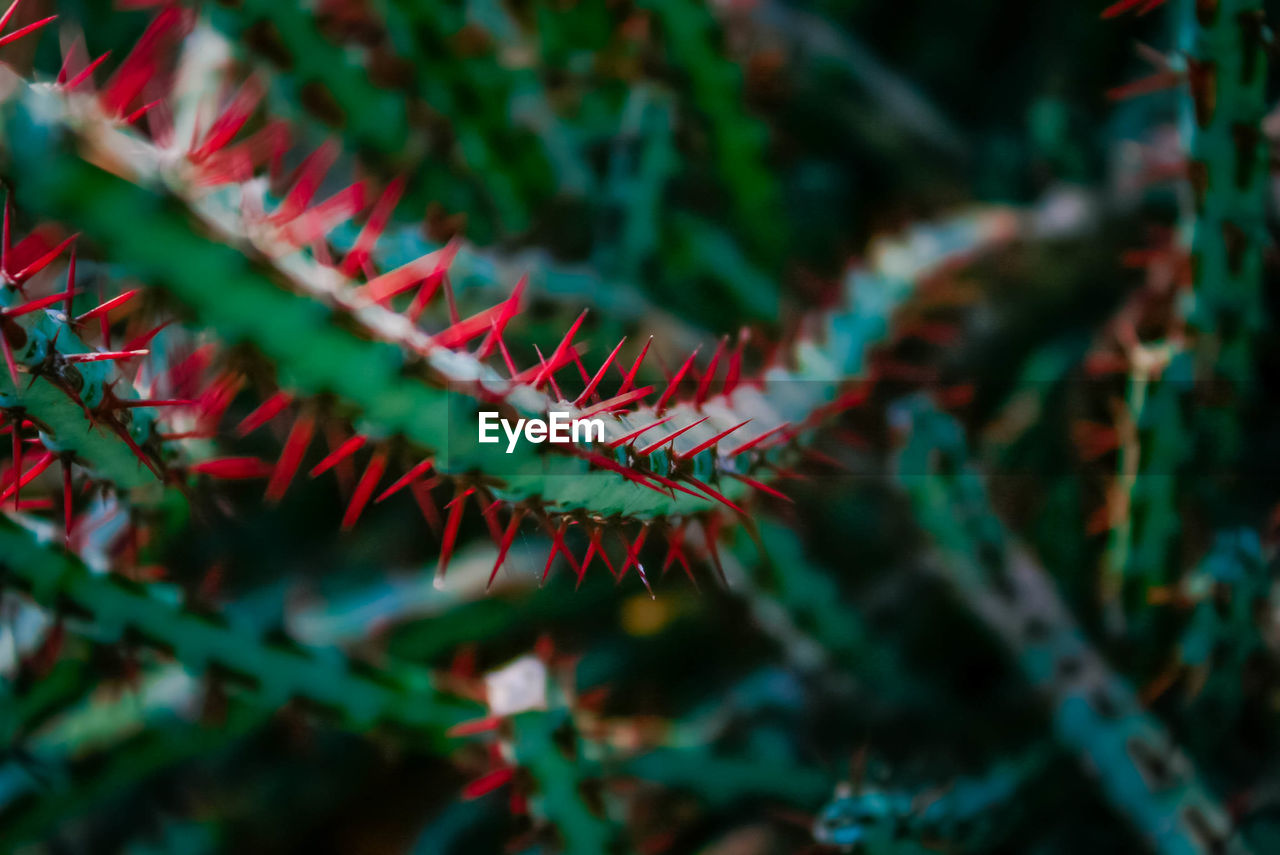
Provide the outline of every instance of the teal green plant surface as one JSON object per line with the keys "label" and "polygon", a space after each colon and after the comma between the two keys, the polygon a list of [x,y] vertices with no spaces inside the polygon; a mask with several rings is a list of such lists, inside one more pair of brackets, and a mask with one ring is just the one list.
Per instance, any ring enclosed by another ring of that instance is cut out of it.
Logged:
{"label": "teal green plant surface", "polygon": [[1159,723],[1143,710],[1133,690],[1111,672],[1064,609],[1031,556],[1008,539],[1003,526],[989,508],[980,476],[968,462],[960,425],[927,405],[912,401],[907,412],[911,434],[899,457],[899,477],[913,502],[918,518],[932,533],[947,575],[965,601],[1017,652],[1019,670],[1049,703],[1055,730],[1064,747],[1080,753],[1106,796],[1154,851],[1172,853],[1220,851],[1248,852],[1248,846],[1232,831],[1228,814],[1206,789],[1186,756],[1170,748],[1170,738]]}
{"label": "teal green plant surface", "polygon": [[3,531],[6,573],[10,583],[28,591],[37,602],[60,603],[72,612],[91,616],[93,634],[108,642],[128,636],[170,652],[188,668],[224,672],[271,708],[296,698],[334,712],[353,726],[367,728],[382,723],[438,734],[464,717],[468,707],[439,698],[427,674],[408,672],[366,675],[342,660],[325,661],[325,653],[286,648],[273,649],[269,644],[248,638],[214,617],[187,610],[174,598],[179,592],[149,586],[141,589],[114,578],[96,578],[89,570],[37,543],[32,536],[7,523]]}

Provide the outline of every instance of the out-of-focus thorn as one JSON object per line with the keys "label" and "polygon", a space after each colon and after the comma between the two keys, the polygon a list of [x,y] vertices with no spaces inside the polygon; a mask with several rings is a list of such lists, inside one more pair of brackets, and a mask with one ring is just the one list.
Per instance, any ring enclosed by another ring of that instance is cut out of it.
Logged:
{"label": "out-of-focus thorn", "polygon": [[285,409],[292,402],[292,396],[286,392],[281,390],[274,393],[240,422],[236,429],[236,434],[241,438],[245,437],[265,424]]}
{"label": "out-of-focus thorn", "polygon": [[527,509],[518,507],[513,512],[503,536],[493,568],[487,584],[486,590],[492,587],[497,574],[505,559],[526,513]]}
{"label": "out-of-focus thorn", "polygon": [[467,488],[460,491],[448,505],[449,515],[446,523],[436,575],[437,580],[443,579],[453,552],[466,503],[466,499],[476,488]]}
{"label": "out-of-focus thorn", "polygon": [[504,767],[488,773],[464,786],[462,796],[464,800],[470,800],[478,798],[510,782],[514,777],[514,767]]}
{"label": "out-of-focus thorn", "polygon": [[379,450],[374,453],[366,467],[358,483],[342,520],[341,526],[343,530],[350,530],[358,520],[382,477],[385,471],[387,460],[386,451]]}
{"label": "out-of-focus thorn", "polygon": [[313,437],[315,424],[314,417],[310,413],[304,412],[297,417],[292,426],[265,492],[265,498],[272,503],[278,502],[286,492],[300,465]]}
{"label": "out-of-focus thorn", "polygon": [[414,466],[378,496],[375,500],[375,504],[380,503],[401,490],[412,482],[422,478],[433,466],[434,462],[433,458],[427,458]]}
{"label": "out-of-focus thorn", "polygon": [[309,476],[315,478],[349,457],[365,445],[367,441],[367,437],[357,434],[344,441],[333,451],[323,459],[310,471]]}
{"label": "out-of-focus thorn", "polygon": [[794,499],[765,483],[746,475],[735,473],[727,473],[731,476],[747,484],[753,488],[761,491],[790,503],[794,503]]}
{"label": "out-of-focus thorn", "polygon": [[230,457],[197,462],[190,468],[193,472],[207,475],[222,480],[245,480],[271,477],[275,465],[267,461],[251,457]]}

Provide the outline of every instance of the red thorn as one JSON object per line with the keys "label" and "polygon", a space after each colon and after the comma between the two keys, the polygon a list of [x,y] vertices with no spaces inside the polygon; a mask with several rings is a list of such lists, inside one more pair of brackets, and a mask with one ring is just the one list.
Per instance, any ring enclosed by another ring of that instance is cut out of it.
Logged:
{"label": "red thorn", "polygon": [[128,341],[124,346],[123,350],[136,350],[145,349],[158,333],[174,321],[170,320],[163,323],[151,330]]}
{"label": "red thorn", "polygon": [[681,381],[692,365],[698,351],[697,347],[695,349],[685,361],[670,380],[668,384],[667,388],[659,399],[655,409],[656,414],[661,415],[664,409],[666,404],[675,393]]}
{"label": "red thorn", "polygon": [[685,476],[686,480],[693,484],[705,493],[723,504],[727,507],[744,516],[748,515],[744,510],[721,493],[702,481],[692,476]]}
{"label": "red thorn", "polygon": [[162,103],[161,99],[157,99],[144,105],[131,113],[122,120],[124,125],[130,125],[135,123],[154,108]]}
{"label": "red thorn", "polygon": [[735,456],[745,452],[756,446],[765,440],[777,434],[785,429],[789,423],[785,422],[777,426],[744,443],[736,448],[728,452],[728,456]]}
{"label": "red thorn", "polygon": [[[243,376],[235,373],[227,373],[217,377],[211,385],[200,394],[200,422],[211,432],[220,420],[244,382]],[[194,366],[179,366],[185,369],[174,374],[184,374],[183,380],[191,379],[187,382],[174,382],[176,387],[192,386],[199,373]],[[196,359],[198,352],[190,358]],[[193,369],[188,375],[187,368]],[[175,376],[175,381],[180,379]]]}
{"label": "red thorn", "polygon": [[[485,359],[491,354],[494,347],[501,344],[501,336],[510,320],[518,313],[521,301],[528,282],[527,274],[521,276],[511,294],[505,302],[506,310],[493,324],[490,332],[482,343],[477,355],[478,359]],[[509,355],[505,354],[504,347],[504,357],[513,376],[515,372],[511,365]]]}
{"label": "red thorn", "polygon": [[380,503],[401,490],[412,482],[421,478],[432,468],[434,462],[433,458],[427,458],[413,467],[378,496],[375,500],[375,504]]}
{"label": "red thorn", "polygon": [[496,559],[487,585],[487,589],[492,587],[494,580],[508,553],[521,523],[527,511],[523,508],[516,508],[511,517],[501,541]]}
{"label": "red thorn", "polygon": [[396,269],[382,274],[366,283],[358,289],[357,295],[372,302],[382,303],[394,296],[408,290],[424,280],[449,268],[460,246],[458,242],[452,241],[440,249],[409,262]]}
{"label": "red thorn", "polygon": [[1117,17],[1144,4],[1144,2],[1149,7],[1142,10],[1143,14],[1155,8],[1163,2],[1163,0],[1157,0],[1153,3],[1148,0],[1119,0],[1102,11],[1101,16],[1102,19],[1109,19]]}
{"label": "red thorn", "polygon": [[436,574],[436,579],[443,579],[452,555],[465,506],[465,500],[476,488],[467,488],[457,494],[448,506],[449,514],[443,537],[440,556]]}
{"label": "red thorn", "polygon": [[163,476],[155,464],[138,445],[126,427],[113,420],[108,420],[107,425],[125,444],[138,461],[144,465],[158,478],[163,480]]}
{"label": "red thorn", "polygon": [[433,531],[439,536],[442,523],[437,509],[431,497],[431,490],[437,482],[436,478],[429,481],[414,480],[410,482],[409,488],[424,518]]}
{"label": "red thorn", "polygon": [[575,584],[575,591],[579,588],[594,557],[597,547],[596,540],[594,536],[589,541],[588,546],[583,559],[577,573],[577,578]]}
{"label": "red thorn", "polygon": [[[41,455],[27,472],[16,479],[14,483],[0,495],[0,503],[12,497],[17,504],[21,488],[27,485],[45,471],[53,463],[57,456],[51,452]],[[20,443],[15,441],[15,472],[21,472],[21,464]]]}
{"label": "red thorn", "polygon": [[739,383],[744,349],[749,337],[749,330],[745,326],[741,330],[730,359],[723,388],[723,394],[728,395],[732,393]]}
{"label": "red thorn", "polygon": [[587,400],[595,390],[604,377],[608,369],[617,356],[626,340],[625,335],[615,347],[605,360],[597,372],[589,381],[580,396],[575,400],[573,405],[577,407]]}
{"label": "red thorn", "polygon": [[[414,297],[404,315],[412,324],[417,324],[421,317],[425,312],[436,292],[444,281],[446,274],[442,271],[438,270],[428,274],[423,280],[407,282],[405,289],[417,287]],[[384,299],[383,304],[387,305]]]}
{"label": "red thorn", "polygon": [[309,472],[310,477],[314,478],[328,470],[352,455],[366,444],[367,437],[357,434],[344,441]]}
{"label": "red thorn", "polygon": [[[557,400],[563,400],[564,398],[553,374],[549,379],[552,392],[555,396]],[[538,359],[540,368],[545,369],[548,363],[537,344],[534,344],[535,353]]]}
{"label": "red thorn", "polygon": [[1174,88],[1180,85],[1185,78],[1185,72],[1170,70],[1158,72],[1117,87],[1107,90],[1106,97],[1111,100],[1118,101],[1141,96]]}
{"label": "red thorn", "polygon": [[315,424],[313,415],[304,412],[294,421],[266,489],[265,496],[268,501],[274,503],[282,498],[296,473],[313,437]]}
{"label": "red thorn", "polygon": [[[514,383],[531,383],[544,372],[549,372],[553,374],[561,369],[571,361],[574,355],[573,348],[567,350],[559,356],[550,361],[545,360],[542,356],[539,348],[535,344],[535,350],[539,355],[539,364],[520,372],[511,378]],[[552,380],[554,386],[554,378]]]}
{"label": "red thorn", "polygon": [[874,388],[874,384],[870,382],[864,382],[853,388],[839,394],[831,403],[820,408],[820,418],[827,418],[833,415],[855,407],[861,406],[869,400]]}
{"label": "red thorn", "polygon": [[[122,305],[141,293],[141,289],[133,289],[123,293],[76,317],[73,323],[80,323],[106,314],[117,307]],[[72,258],[73,270],[75,254],[73,249]]]}
{"label": "red thorn", "polygon": [[278,226],[283,226],[301,215],[307,208],[319,189],[324,177],[338,157],[338,147],[331,141],[323,144],[308,155],[298,167],[293,185],[275,211],[269,218],[270,222]]}
{"label": "red thorn", "polygon": [[597,527],[592,534],[592,541],[596,544],[597,550],[615,580],[618,578],[618,573],[601,542],[603,535],[603,528]]}
{"label": "red thorn", "polygon": [[497,502],[492,500],[482,491],[476,493],[476,498],[481,510],[481,515],[488,529],[491,539],[496,546],[500,546],[503,538],[503,530],[497,518],[497,511],[501,505]]}
{"label": "red thorn", "polygon": [[642,388],[633,390],[598,403],[584,410],[578,418],[585,419],[602,412],[611,412],[631,404],[651,394],[654,390],[654,386],[647,386]]}
{"label": "red thorn", "polygon": [[71,538],[74,520],[74,513],[72,479],[72,465],[69,458],[64,456],[61,461],[62,470],[63,494],[64,525],[65,543],[69,546],[71,542]]}
{"label": "red thorn", "polygon": [[194,163],[200,163],[216,152],[224,148],[246,124],[264,94],[262,87],[255,78],[251,77],[241,85],[239,90],[205,135],[203,142],[189,154],[189,159]]}
{"label": "red thorn", "polygon": [[432,337],[433,343],[442,347],[454,349],[463,345],[487,331],[491,331],[506,312],[507,306],[505,302],[475,314],[466,319],[453,324]]}
{"label": "red thorn", "polygon": [[63,357],[67,363],[81,363],[102,361],[125,360],[147,355],[150,350],[127,350],[123,351],[98,351],[75,354],[68,354]]}
{"label": "red thorn", "polygon": [[12,475],[15,484],[18,489],[15,490],[14,503],[16,509],[19,504],[20,480],[22,471],[23,451],[20,433],[21,424],[16,424],[12,433],[12,456],[14,460]]}
{"label": "red thorn", "polygon": [[172,5],[162,10],[149,25],[132,50],[106,84],[100,97],[105,112],[112,116],[120,116],[155,76],[160,62],[160,54],[165,47],[175,42],[190,19],[183,11]]}
{"label": "red thorn", "polygon": [[457,324],[460,320],[455,297],[451,282],[446,273],[441,278],[441,282],[445,296],[449,319],[450,324]]}
{"label": "red thorn", "polygon": [[685,452],[677,454],[673,448],[673,456],[680,458],[689,458],[694,456],[718,442],[726,436],[742,427],[751,421],[751,419],[747,419],[725,430]]}
{"label": "red thorn", "polygon": [[198,182],[201,186],[210,186],[246,180],[259,165],[269,162],[271,175],[277,174],[279,162],[284,152],[290,145],[290,129],[284,121],[271,120],[244,141],[213,155],[202,166]]}
{"label": "red thorn", "polygon": [[498,716],[489,716],[461,723],[446,730],[446,736],[450,738],[466,737],[495,730],[502,725],[503,718]]}
{"label": "red thorn", "polygon": [[705,372],[698,385],[695,396],[695,405],[699,407],[704,403],[707,397],[719,363],[727,343],[727,337],[722,337],[719,342]]}
{"label": "red thorn", "polygon": [[701,501],[706,501],[706,496],[685,487],[681,484],[671,479],[656,473],[649,473],[649,477],[661,484],[671,489],[684,493]]}
{"label": "red thorn", "polygon": [[387,454],[379,449],[371,458],[356,487],[341,524],[343,530],[350,530],[355,524],[372,496],[373,492],[385,471],[387,460]]}
{"label": "red thorn", "polygon": [[684,545],[685,531],[683,527],[673,527],[668,534],[668,551],[662,567],[662,573],[665,574],[673,562],[678,561],[696,590],[699,587],[693,575],[691,567],[684,553]]}
{"label": "red thorn", "polygon": [[11,216],[12,208],[10,194],[6,189],[3,218],[2,237],[0,241],[0,273],[8,278],[9,264],[11,257]]}
{"label": "red thorn", "polygon": [[317,258],[324,263],[329,263],[327,245],[317,245],[336,225],[349,219],[365,207],[365,182],[356,182],[334,193],[327,199],[306,209],[293,221],[281,228],[282,237],[296,247],[311,246],[316,250]]}
{"label": "red thorn", "polygon": [[721,518],[717,515],[713,514],[703,520],[701,526],[704,537],[704,543],[711,558],[714,566],[722,583],[727,587],[728,581],[720,557],[718,547],[718,538],[721,525]]}
{"label": "red thorn", "polygon": [[754,488],[791,503],[794,503],[794,499],[774,488],[758,480],[745,475],[734,473],[727,473],[732,477],[736,478]]}
{"label": "red thorn", "polygon": [[530,277],[522,275],[510,297],[494,306],[473,315],[464,321],[458,321],[433,337],[434,342],[444,347],[457,347],[467,343],[481,333],[489,332],[476,355],[482,360],[492,352],[495,334],[500,337],[520,305],[521,294],[525,292],[525,286]]}
{"label": "red thorn", "polygon": [[13,0],[12,4],[7,9],[0,18],[0,30],[7,26],[20,3],[22,0]]}
{"label": "red thorn", "polygon": [[573,349],[572,360],[579,373],[581,381],[585,384],[589,382],[590,376],[586,369],[582,359],[576,347]]}
{"label": "red thorn", "polygon": [[76,265],[77,259],[76,248],[73,246],[70,253],[67,278],[67,286],[65,292],[64,314],[70,319],[73,306],[73,302],[76,291],[74,287],[76,275]]}
{"label": "red thorn", "polygon": [[41,310],[69,298],[74,293],[68,291],[29,301],[14,307],[0,309],[0,316],[11,318],[22,316]]}
{"label": "red thorn", "polygon": [[505,767],[489,773],[468,783],[463,789],[461,797],[465,800],[470,800],[478,798],[510,782],[514,776],[514,769],[510,767]]}
{"label": "red thorn", "polygon": [[662,425],[670,421],[678,415],[674,413],[670,415],[642,427],[629,432],[616,440],[611,441],[608,445],[609,449],[613,449],[636,438],[651,429]]}
{"label": "red thorn", "polygon": [[111,409],[128,409],[158,407],[178,407],[195,406],[199,401],[188,399],[131,399],[127,400],[116,400]]}
{"label": "red thorn", "polygon": [[583,451],[582,456],[594,465],[607,470],[616,472],[625,478],[667,496],[666,492],[648,482],[646,478],[638,472],[621,464],[614,460],[603,455],[593,452]]}
{"label": "red thorn", "polygon": [[636,452],[638,456],[647,456],[657,449],[688,431],[707,421],[711,416],[704,416],[704,417],[663,437],[663,438]]}
{"label": "red thorn", "polygon": [[575,587],[575,589],[580,586],[595,555],[599,554],[613,577],[617,580],[617,573],[602,545],[601,540],[602,533],[599,527],[592,529],[587,550],[584,556]]}
{"label": "red thorn", "polygon": [[632,386],[639,369],[652,343],[653,337],[650,336],[625,377],[618,391],[619,395],[625,394]]}
{"label": "red thorn", "polygon": [[98,66],[110,56],[111,52],[109,49],[91,62],[73,78],[61,84],[64,91],[72,91],[81,83],[89,79]]}
{"label": "red thorn", "polygon": [[[619,572],[618,577],[619,583],[625,575],[630,566],[634,565],[647,590],[653,597],[653,592],[639,559],[639,554],[644,544],[648,531],[648,527],[641,527],[636,539],[632,544],[628,545],[624,562]],[[623,537],[624,546],[627,542]]]}
{"label": "red thorn", "polygon": [[552,548],[548,556],[540,584],[544,584],[548,576],[557,553],[563,554],[574,573],[578,575],[580,571],[578,562],[569,549],[564,539],[564,535],[571,521],[565,518],[558,527],[552,528],[548,519],[547,528],[551,533],[553,540]]}
{"label": "red thorn", "polygon": [[[50,16],[27,25],[0,38],[0,48],[20,38],[45,26],[55,20],[57,16]],[[16,0],[14,6],[10,6],[10,12],[16,5]]]}
{"label": "red thorn", "polygon": [[214,438],[214,434],[206,432],[202,430],[190,430],[192,431],[174,432],[166,432],[158,434],[159,438],[167,442],[201,438],[208,439]]}
{"label": "red thorn", "polygon": [[515,381],[519,373],[515,367],[513,360],[500,334],[498,333],[495,325],[494,331],[496,335],[496,342],[499,349],[505,365],[512,380]]}
{"label": "red thorn", "polygon": [[274,469],[273,464],[254,457],[231,457],[198,462],[191,467],[193,472],[208,475],[219,480],[245,480],[271,477]]}
{"label": "red thorn", "polygon": [[292,395],[282,390],[274,393],[240,422],[236,429],[236,435],[242,438],[247,436],[272,419],[287,407],[292,402]]}
{"label": "red thorn", "polygon": [[568,355],[568,350],[587,313],[585,308],[572,325],[555,350],[550,360],[537,375],[532,384],[535,389],[540,388],[554,372],[562,366]]}
{"label": "red thorn", "polygon": [[378,199],[352,247],[343,260],[340,269],[344,275],[351,276],[361,269],[369,259],[373,249],[391,216],[402,194],[406,181],[401,175],[389,182]]}

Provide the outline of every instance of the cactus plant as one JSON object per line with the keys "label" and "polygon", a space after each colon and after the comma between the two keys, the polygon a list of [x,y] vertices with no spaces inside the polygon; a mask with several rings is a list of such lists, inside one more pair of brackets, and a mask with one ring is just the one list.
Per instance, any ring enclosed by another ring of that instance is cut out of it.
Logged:
{"label": "cactus plant", "polygon": [[[68,0],[48,16],[15,2],[0,21],[0,172],[6,191],[0,247],[0,430],[7,434],[0,471],[0,847],[7,851],[272,851],[304,848],[438,852],[947,851],[1262,853],[1280,844],[1274,808],[1277,762],[1275,589],[1270,474],[1267,105],[1269,33],[1258,0],[1122,0],[1097,11],[1045,9],[1114,76],[1106,131],[1077,133],[1082,116],[1101,118],[1095,75],[1030,31],[997,82],[952,51],[981,28],[1006,47],[1012,3],[939,4],[908,31],[890,4],[787,10],[666,0],[639,3],[134,3],[114,11]],[[485,441],[487,420],[552,422],[557,414],[600,421],[603,433],[561,442]],[[1133,81],[1113,44],[1139,30],[1156,74]],[[993,120],[957,95],[980,85],[1004,112]]]}

